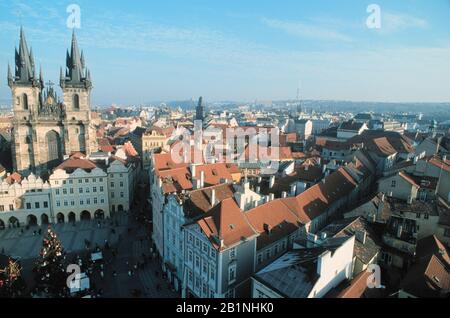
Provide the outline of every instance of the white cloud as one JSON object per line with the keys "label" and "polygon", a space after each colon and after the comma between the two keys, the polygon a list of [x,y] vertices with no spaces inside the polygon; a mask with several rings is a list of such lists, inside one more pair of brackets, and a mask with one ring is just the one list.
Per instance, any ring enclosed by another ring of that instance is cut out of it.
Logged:
{"label": "white cloud", "polygon": [[420,18],[407,14],[403,14],[387,12],[382,11],[381,15],[382,23],[382,30],[394,32],[392,31],[397,31],[409,29],[426,29],[428,26],[427,20]]}
{"label": "white cloud", "polygon": [[305,38],[309,38],[323,40],[327,40],[348,42],[352,42],[352,38],[338,31],[320,26],[311,24],[308,24],[296,21],[287,21],[272,19],[263,18],[262,21],[265,25],[271,28],[280,30],[285,32],[291,35],[300,37]]}

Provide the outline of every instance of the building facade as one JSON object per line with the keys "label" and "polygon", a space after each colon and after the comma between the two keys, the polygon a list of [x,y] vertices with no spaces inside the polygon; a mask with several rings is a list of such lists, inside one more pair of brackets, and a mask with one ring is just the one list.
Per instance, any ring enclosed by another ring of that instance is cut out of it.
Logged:
{"label": "building facade", "polygon": [[95,130],[91,127],[90,118],[90,95],[92,84],[89,71],[85,67],[85,63],[83,53],[80,54],[75,34],[73,34],[71,49],[67,56],[65,71],[61,70],[60,86],[63,92],[63,102],[59,101],[50,81],[48,89],[44,92],[44,81],[42,71],[37,76],[33,54],[28,48],[23,30],[21,30],[19,47],[15,54],[15,70],[14,75],[8,66],[8,83],[12,93],[14,118],[13,117],[12,151],[14,170],[21,173],[40,172],[53,168],[63,160],[64,156],[79,151],[87,154],[96,149]]}

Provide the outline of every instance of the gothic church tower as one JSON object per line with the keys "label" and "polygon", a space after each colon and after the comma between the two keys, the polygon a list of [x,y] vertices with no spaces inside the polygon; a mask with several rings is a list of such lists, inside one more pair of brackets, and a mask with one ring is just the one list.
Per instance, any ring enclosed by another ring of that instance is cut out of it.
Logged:
{"label": "gothic church tower", "polygon": [[68,51],[66,57],[66,67],[64,72],[61,68],[60,83],[63,93],[63,98],[66,114],[66,132],[65,147],[68,154],[79,151],[88,155],[97,149],[95,129],[91,125],[91,112],[90,97],[92,88],[92,84],[89,70],[85,67],[85,61],[83,52],[80,53],[75,33],[73,33],[70,52]]}
{"label": "gothic church tower", "polygon": [[15,50],[15,63],[14,74],[8,65],[8,84],[12,92],[12,100],[14,116],[13,121],[12,144],[12,158],[14,170],[23,174],[33,172],[38,174],[50,170],[63,160],[65,155],[69,155],[74,152],[82,152],[88,155],[97,149],[95,129],[91,125],[90,102],[90,94],[92,87],[89,71],[85,67],[83,54],[80,55],[75,35],[73,33],[71,52],[67,52],[66,71],[61,73],[60,84],[63,91],[64,101],[60,103],[50,81],[45,91],[42,69],[38,77],[36,74],[33,53],[28,47],[23,30],[21,28],[19,48]]}

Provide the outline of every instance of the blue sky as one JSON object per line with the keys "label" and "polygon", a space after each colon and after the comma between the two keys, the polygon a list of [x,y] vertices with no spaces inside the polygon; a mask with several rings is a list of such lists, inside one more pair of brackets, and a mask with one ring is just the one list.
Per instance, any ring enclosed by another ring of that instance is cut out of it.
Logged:
{"label": "blue sky", "polygon": [[[143,1],[104,0],[88,1],[0,0],[0,75],[0,101],[10,96],[6,81],[6,64],[14,62],[14,47],[18,45],[19,25],[24,26],[29,46],[33,47],[36,63],[43,66],[45,80],[58,81],[59,69],[65,62],[65,52],[70,44],[71,31],[66,25],[68,5],[75,3],[81,7],[81,28],[76,31],[94,82],[93,103],[105,105],[112,103],[125,104],[164,100],[180,100],[203,95],[208,101],[221,100],[240,100],[244,101],[295,98],[298,85],[304,99],[332,99],[366,101],[450,101],[450,0],[373,0],[369,1],[359,0],[189,0]],[[381,29],[370,29],[366,27],[367,6],[374,3],[381,7]]]}

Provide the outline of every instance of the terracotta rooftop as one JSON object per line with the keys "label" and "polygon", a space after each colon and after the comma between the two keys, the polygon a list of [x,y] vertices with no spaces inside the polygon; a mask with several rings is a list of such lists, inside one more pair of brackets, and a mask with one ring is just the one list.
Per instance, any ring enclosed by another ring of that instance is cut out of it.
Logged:
{"label": "terracotta rooftop", "polygon": [[257,235],[257,234],[251,226],[233,198],[229,198],[224,200],[217,205],[204,216],[196,222],[208,238],[214,247],[218,250],[223,250],[236,244],[245,239],[248,239]]}

